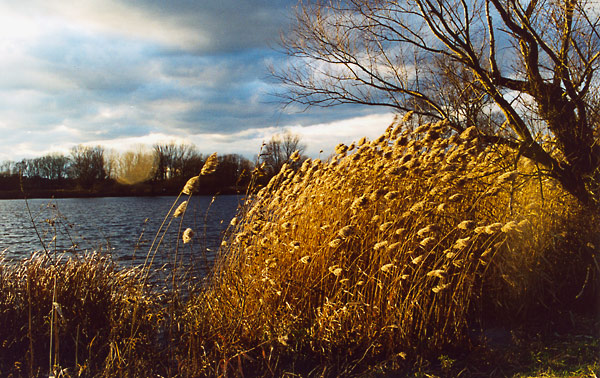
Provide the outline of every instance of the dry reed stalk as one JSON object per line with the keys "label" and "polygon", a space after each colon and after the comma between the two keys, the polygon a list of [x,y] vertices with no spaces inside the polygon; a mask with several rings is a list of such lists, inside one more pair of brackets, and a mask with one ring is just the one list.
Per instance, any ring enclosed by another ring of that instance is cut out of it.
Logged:
{"label": "dry reed stalk", "polygon": [[[514,155],[482,145],[475,128],[469,128],[459,136],[443,139],[439,136],[449,134],[446,122],[422,126],[410,134],[398,124],[370,144],[363,138],[357,144],[357,149],[338,144],[335,156],[328,162],[306,160],[296,172],[287,165],[251,200],[229,229],[231,235],[223,245],[223,254],[204,301],[190,307],[189,311],[200,311],[199,305],[211,309],[208,314],[231,344],[219,344],[219,353],[232,353],[236,350],[265,342],[281,348],[283,338],[287,347],[312,353],[327,359],[349,350],[358,355],[375,355],[441,348],[449,343],[466,339],[467,316],[482,276],[487,285],[498,286],[498,267],[509,263],[497,259],[510,244],[529,251],[544,242],[540,239],[523,246],[521,233],[515,233],[519,220],[526,218],[525,205],[536,194],[531,191],[536,185],[523,174],[504,175],[503,164],[508,167]],[[500,187],[497,183],[518,179],[520,186]],[[546,192],[557,189],[550,181],[544,181]],[[377,350],[364,347],[374,344],[382,345]],[[224,330],[235,330],[235,335]]]}

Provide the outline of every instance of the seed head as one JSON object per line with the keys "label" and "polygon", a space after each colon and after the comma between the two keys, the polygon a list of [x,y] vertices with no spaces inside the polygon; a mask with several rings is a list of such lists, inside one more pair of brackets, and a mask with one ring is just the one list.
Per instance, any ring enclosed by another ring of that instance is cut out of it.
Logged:
{"label": "seed head", "polygon": [[487,227],[484,226],[479,226],[474,229],[474,233],[476,234],[480,234],[485,232],[485,228]]}
{"label": "seed head", "polygon": [[328,270],[337,277],[338,276],[340,276],[343,270],[343,269],[338,266],[339,265],[336,265],[329,267]]}
{"label": "seed head", "polygon": [[461,194],[454,194],[448,198],[450,202],[458,202],[462,200],[463,199],[463,195]]}
{"label": "seed head", "polygon": [[432,287],[432,291],[435,293],[438,293],[443,290],[447,288],[450,285],[448,284],[440,284],[433,288]]}
{"label": "seed head", "polygon": [[406,154],[400,159],[399,164],[402,165],[408,163],[413,157],[413,155],[411,154]]}
{"label": "seed head", "polygon": [[335,248],[341,245],[343,240],[335,238],[337,239],[332,240],[328,245],[332,248]]}
{"label": "seed head", "polygon": [[410,209],[411,212],[417,213],[423,210],[424,209],[425,201],[422,201],[415,203]]}
{"label": "seed head", "polygon": [[398,167],[390,167],[386,172],[387,175],[395,176],[401,174],[402,172],[402,168]]}
{"label": "seed head", "polygon": [[465,237],[467,238],[462,238],[457,240],[453,246],[452,248],[455,249],[463,249],[469,246],[470,237]]}
{"label": "seed head", "polygon": [[187,201],[183,201],[176,209],[174,213],[173,212],[173,217],[177,218],[178,217],[184,214],[186,210],[188,202]]}
{"label": "seed head", "polygon": [[387,230],[392,226],[393,222],[386,222],[382,224],[381,224],[379,228],[379,230],[383,232]]}
{"label": "seed head", "polygon": [[385,273],[389,272],[390,271],[394,268],[395,268],[395,265],[391,263],[387,264],[386,264],[382,266],[381,266],[380,270]]}
{"label": "seed head", "polygon": [[411,263],[417,265],[415,264],[419,264],[423,259],[423,255],[420,255],[416,257],[411,259]]}
{"label": "seed head", "polygon": [[501,230],[503,233],[507,233],[516,232],[520,231],[518,227],[518,224],[514,221],[509,221],[503,226],[502,226]]}
{"label": "seed head", "polygon": [[431,128],[431,124],[429,123],[421,125],[414,129],[413,133],[416,134],[421,134],[426,132]]}
{"label": "seed head", "polygon": [[487,234],[493,234],[501,230],[502,226],[503,226],[502,223],[494,223],[485,227],[485,228],[484,232]]}
{"label": "seed head", "polygon": [[388,250],[393,250],[391,251],[398,249],[402,244],[402,242],[397,242],[392,244],[391,243],[388,247]]}
{"label": "seed head", "polygon": [[377,145],[382,144],[385,140],[385,134],[380,136],[375,140],[373,141],[373,145]]}
{"label": "seed head", "polygon": [[373,248],[376,251],[385,247],[388,245],[388,241],[381,241],[383,242],[376,243]]}
{"label": "seed head", "polygon": [[399,193],[400,192],[394,191],[390,191],[383,197],[387,200],[392,200],[398,197]]}
{"label": "seed head", "polygon": [[521,221],[517,224],[519,230],[522,231],[531,224],[529,220],[527,219],[525,219]]}
{"label": "seed head", "polygon": [[435,242],[435,238],[433,237],[428,237],[424,239],[419,243],[421,247],[426,248],[426,249],[431,247]]}
{"label": "seed head", "polygon": [[369,195],[369,199],[372,201],[375,201],[382,197],[386,192],[382,189],[376,189]]}
{"label": "seed head", "polygon": [[189,243],[194,235],[194,233],[192,229],[191,228],[187,228],[184,232],[182,238],[184,244],[185,244]]}
{"label": "seed head", "polygon": [[293,162],[297,162],[300,158],[300,154],[298,150],[297,150],[293,152],[291,156],[290,154],[289,160]]}
{"label": "seed head", "polygon": [[216,169],[218,164],[217,154],[216,152],[212,154],[207,158],[207,159],[201,170],[200,175],[208,175],[214,173]]}
{"label": "seed head", "polygon": [[186,195],[190,195],[192,194],[198,189],[199,185],[199,176],[194,176],[187,181],[182,191],[182,193]]}
{"label": "seed head", "polygon": [[458,228],[464,230],[468,230],[473,228],[475,224],[475,222],[471,220],[467,220],[460,222],[457,227]]}
{"label": "seed head", "polygon": [[358,211],[358,210],[363,208],[368,204],[368,200],[366,196],[364,194],[363,196],[356,198],[353,202],[351,206],[351,209],[354,211]]}
{"label": "seed head", "polygon": [[434,277],[443,278],[443,276],[446,272],[446,271],[441,269],[437,269],[429,272],[427,274],[428,277]]}
{"label": "seed head", "polygon": [[477,130],[477,129],[475,126],[471,126],[463,131],[460,135],[459,138],[466,141],[466,140],[470,140],[476,138],[478,133]]}
{"label": "seed head", "polygon": [[519,172],[515,170],[515,171],[508,172],[501,175],[497,178],[497,182],[498,184],[502,184],[507,182],[512,181],[518,177]]}
{"label": "seed head", "polygon": [[418,230],[416,234],[420,237],[426,236],[425,235],[430,233],[439,231],[439,226],[435,225],[436,224],[432,224]]}
{"label": "seed head", "polygon": [[348,148],[345,144],[341,143],[336,146],[335,151],[338,154],[343,154],[347,152]]}
{"label": "seed head", "polygon": [[340,236],[342,238],[347,238],[353,234],[356,230],[356,226],[352,225],[347,225],[338,231],[338,236]]}

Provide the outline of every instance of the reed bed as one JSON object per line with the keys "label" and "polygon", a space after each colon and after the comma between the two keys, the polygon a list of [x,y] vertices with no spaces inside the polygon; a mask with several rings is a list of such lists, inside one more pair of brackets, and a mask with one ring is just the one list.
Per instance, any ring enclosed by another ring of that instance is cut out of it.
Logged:
{"label": "reed bed", "polygon": [[155,368],[150,366],[144,366],[144,361],[158,361],[154,343],[157,339],[161,314],[156,296],[150,296],[150,289],[142,284],[140,272],[134,269],[120,270],[108,259],[97,253],[78,257],[59,256],[55,261],[39,254],[15,265],[0,265],[0,360],[0,376],[26,377],[49,376],[99,376],[105,373],[109,375],[130,376],[129,372]]}
{"label": "reed bed", "polygon": [[444,122],[413,127],[408,117],[394,122],[376,141],[361,140],[349,146],[339,145],[331,159],[298,161],[298,154],[263,188],[249,195],[244,206],[232,221],[212,273],[197,282],[181,272],[176,254],[169,283],[158,287],[149,278],[163,235],[175,220],[183,244],[195,239],[194,230],[182,228],[182,220],[202,176],[214,172],[216,157],[181,190],[185,201],[176,200],[151,246],[144,267],[120,270],[107,258],[97,254],[53,260],[39,255],[15,265],[0,264],[0,376],[49,376],[197,377],[207,376],[353,376],[377,365],[391,371],[457,349],[468,349],[479,343],[472,330],[499,324],[512,326],[533,318],[543,308],[546,315],[590,305],[595,294],[597,228],[596,215],[580,208],[554,181],[540,173],[537,165],[512,151],[483,143],[474,127],[455,135]]}
{"label": "reed bed", "polygon": [[[491,322],[518,323],[543,307],[550,308],[558,303],[557,292],[574,299],[573,290],[584,288],[585,254],[578,250],[597,231],[573,222],[581,217],[581,211],[554,181],[540,174],[534,163],[509,150],[483,144],[474,127],[454,136],[444,122],[411,128],[407,119],[396,122],[375,141],[362,140],[349,146],[339,145],[329,161],[306,160],[297,171],[288,165],[251,199],[241,214],[233,221],[212,281],[205,293],[188,303],[189,321],[184,322],[191,361],[189,371],[211,375],[244,372],[243,366],[276,375],[281,374],[280,365],[307,374],[333,376],[350,374],[375,361],[386,361],[393,366],[471,343],[470,330]],[[569,243],[576,228],[578,241]],[[570,273],[566,283],[561,272]]]}

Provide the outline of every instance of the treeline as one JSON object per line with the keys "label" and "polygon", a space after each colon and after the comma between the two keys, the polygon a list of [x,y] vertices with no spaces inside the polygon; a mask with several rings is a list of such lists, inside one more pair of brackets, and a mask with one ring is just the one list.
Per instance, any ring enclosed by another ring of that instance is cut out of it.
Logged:
{"label": "treeline", "polygon": [[[173,195],[178,194],[187,180],[199,173],[209,155],[200,153],[194,145],[170,143],[158,144],[151,147],[139,146],[136,150],[119,153],[100,146],[89,146],[79,145],[72,148],[68,154],[54,153],[40,157],[18,161],[5,161],[0,164],[0,198],[47,197]],[[286,133],[282,135],[276,135],[265,145],[257,158],[252,161],[238,154],[226,154],[218,156],[218,166],[215,173],[208,176],[203,176],[199,194],[228,194],[245,192],[253,175],[263,185],[274,175],[296,150],[303,152],[305,148],[297,135]]]}
{"label": "treeline", "polygon": [[[188,179],[199,173],[208,155],[200,153],[194,145],[169,143],[154,146],[150,149],[141,147],[134,151],[119,153],[107,150],[101,146],[75,146],[68,155],[55,153],[40,157],[18,161],[6,161],[0,164],[0,198],[43,197],[112,196],[143,195],[168,195],[177,194]],[[232,193],[244,191],[248,184],[255,164],[246,158],[237,154],[227,154],[218,157],[219,162],[217,170],[213,175],[205,177],[199,190],[201,194]]]}

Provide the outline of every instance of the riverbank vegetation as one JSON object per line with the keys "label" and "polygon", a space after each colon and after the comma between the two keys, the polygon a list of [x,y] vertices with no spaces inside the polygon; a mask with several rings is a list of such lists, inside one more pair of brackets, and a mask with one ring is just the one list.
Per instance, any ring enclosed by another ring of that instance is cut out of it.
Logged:
{"label": "riverbank vegetation", "polygon": [[[40,157],[18,161],[5,161],[0,164],[0,199],[17,198],[57,198],[80,197],[177,195],[188,178],[196,174],[203,166],[209,156],[200,153],[194,145],[170,143],[154,145],[151,149],[140,145],[136,150],[120,153],[106,149],[101,146],[85,146],[81,145],[73,147],[68,155],[56,153]],[[301,154],[305,148],[298,135],[287,132],[282,134],[276,134],[266,143],[254,162],[238,154],[226,154],[218,157],[218,168],[214,174],[204,178],[199,194],[212,195],[245,193],[251,180],[251,172],[259,166],[262,174],[258,180],[261,184],[265,184],[280,170],[282,166],[297,149]]]}
{"label": "riverbank vegetation", "polygon": [[[155,146],[151,149],[140,147],[135,151],[120,153],[105,150],[102,146],[77,146],[72,149],[69,155],[53,154],[37,158],[27,159],[17,162],[5,161],[0,168],[0,198],[31,198],[112,196],[177,195],[186,180],[200,170],[208,156],[202,154],[192,145],[169,143]],[[240,155],[228,154],[219,157],[219,170],[211,177],[206,179],[202,189],[202,194],[231,193],[245,192],[254,164]]]}
{"label": "riverbank vegetation", "polygon": [[[594,376],[600,368],[598,334],[599,295],[598,214],[583,207],[554,180],[540,174],[535,163],[512,150],[485,143],[473,127],[457,135],[443,122],[415,126],[407,119],[395,122],[380,138],[370,141],[363,139],[349,146],[339,145],[330,161],[302,160],[294,153],[275,177],[247,201],[232,222],[211,273],[202,280],[152,266],[118,270],[107,256],[94,254],[53,259],[41,254],[15,265],[0,264],[0,362],[1,376],[110,376],[133,377],[149,376],[182,377],[215,376],[376,376],[381,374],[455,376],[566,375]],[[192,195],[201,181],[192,178],[184,188],[181,195]],[[182,242],[190,240],[193,230],[185,231]],[[185,205],[173,211],[185,217]]]}

